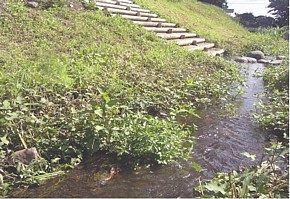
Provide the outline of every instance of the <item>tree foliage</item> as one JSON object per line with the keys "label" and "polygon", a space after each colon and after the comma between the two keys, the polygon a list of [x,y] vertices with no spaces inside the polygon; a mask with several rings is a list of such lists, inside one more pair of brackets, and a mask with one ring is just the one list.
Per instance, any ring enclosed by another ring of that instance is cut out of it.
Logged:
{"label": "tree foliage", "polygon": [[276,22],[274,18],[265,16],[258,16],[256,17],[252,14],[254,13],[245,13],[241,14],[237,14],[235,18],[243,25],[246,27],[250,27],[257,28],[262,27],[266,28],[275,26],[275,22]]}
{"label": "tree foliage", "polygon": [[289,24],[289,0],[269,0],[270,2],[269,6],[267,7],[270,8],[269,14],[270,13],[272,13],[274,15],[277,22],[277,25],[281,27]]}

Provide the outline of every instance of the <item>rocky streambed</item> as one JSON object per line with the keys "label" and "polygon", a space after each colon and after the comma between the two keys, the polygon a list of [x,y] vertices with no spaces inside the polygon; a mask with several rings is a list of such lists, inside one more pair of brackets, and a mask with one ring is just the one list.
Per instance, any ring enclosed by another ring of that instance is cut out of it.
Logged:
{"label": "rocky streambed", "polygon": [[278,65],[282,64],[283,61],[286,57],[284,55],[276,56],[265,56],[265,54],[261,51],[252,51],[248,53],[247,56],[235,56],[234,55],[233,60],[240,63],[261,63],[266,65],[270,64],[274,65]]}

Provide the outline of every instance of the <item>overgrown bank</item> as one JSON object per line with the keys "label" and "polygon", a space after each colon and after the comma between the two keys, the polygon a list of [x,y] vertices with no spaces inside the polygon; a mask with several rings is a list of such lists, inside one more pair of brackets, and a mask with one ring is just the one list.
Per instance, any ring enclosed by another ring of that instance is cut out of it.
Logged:
{"label": "overgrown bank", "polygon": [[[186,126],[177,122],[176,117],[181,114],[194,114],[197,107],[212,103],[212,98],[226,97],[231,82],[240,81],[238,68],[222,59],[210,57],[200,52],[191,53],[174,45],[166,43],[155,36],[119,17],[106,17],[100,11],[74,10],[60,4],[53,4],[47,9],[37,9],[27,8],[23,2],[10,0],[0,19],[1,65],[0,69],[1,79],[0,127],[1,131],[1,167],[3,171],[1,179],[1,189],[4,196],[14,183],[14,185],[35,183],[46,172],[55,172],[76,162],[81,160],[84,154],[92,154],[97,151],[106,151],[112,153],[117,153],[119,157],[129,157],[132,166],[153,163],[166,163],[178,157],[186,157],[191,144],[189,137],[194,131],[195,126]],[[32,167],[23,165],[19,168],[8,160],[8,152],[26,148],[35,147],[45,160]],[[188,142],[188,148],[183,148],[184,142]]]}

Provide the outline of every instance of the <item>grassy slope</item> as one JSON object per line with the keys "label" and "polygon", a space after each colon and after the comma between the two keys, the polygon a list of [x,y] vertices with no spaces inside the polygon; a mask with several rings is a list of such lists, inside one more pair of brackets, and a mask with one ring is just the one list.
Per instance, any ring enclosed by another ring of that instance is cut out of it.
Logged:
{"label": "grassy slope", "polygon": [[[138,158],[153,153],[160,162],[165,162],[182,153],[181,144],[190,131],[182,125],[176,123],[175,114],[179,112],[188,112],[206,103],[211,103],[210,98],[224,95],[227,91],[227,85],[238,78],[238,70],[232,65],[219,58],[210,57],[200,52],[190,53],[184,49],[157,38],[154,34],[148,33],[143,29],[119,17],[105,17],[102,12],[95,11],[75,10],[67,8],[42,10],[28,8],[18,1],[10,0],[5,13],[0,17],[0,79],[1,135],[7,134],[13,150],[21,148],[25,141],[28,147],[36,146],[45,157],[50,160],[57,157],[61,158],[62,162],[69,162],[71,157],[78,157],[85,149],[93,152],[100,149],[131,155]],[[156,117],[161,112],[168,114],[166,119]],[[91,108],[104,111],[95,114],[90,112]],[[117,100],[118,104],[109,103],[108,95],[112,100]],[[23,137],[22,143],[18,135]],[[92,145],[91,140],[97,141]],[[144,125],[142,121],[147,121]]]}
{"label": "grassy slope", "polygon": [[179,0],[175,1],[169,0],[158,0],[154,1],[142,0],[135,0],[135,2],[159,14],[170,21],[176,22],[182,26],[217,44],[217,46],[224,48],[231,54],[237,54],[244,53],[250,50],[264,50],[267,54],[278,53],[288,54],[287,51],[288,47],[287,43],[277,36],[275,37],[251,33],[244,28],[229,16],[221,9],[215,6],[198,2],[195,0]]}

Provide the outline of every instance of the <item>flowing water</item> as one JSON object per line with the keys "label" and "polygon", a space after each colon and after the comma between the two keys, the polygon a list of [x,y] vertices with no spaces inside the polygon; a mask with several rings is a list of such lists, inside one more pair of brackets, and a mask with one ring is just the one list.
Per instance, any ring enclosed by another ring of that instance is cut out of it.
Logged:
{"label": "flowing water", "polygon": [[[250,112],[254,109],[253,104],[259,101],[255,95],[263,92],[263,79],[252,76],[258,71],[263,69],[263,64],[249,64],[247,72],[249,77],[247,82],[248,88],[243,88],[246,92],[241,98],[237,100],[238,114],[236,117],[227,118],[220,116],[220,112],[212,109],[205,110],[200,113],[202,119],[191,121],[184,121],[188,123],[194,123],[199,127],[196,136],[196,144],[192,152],[192,158],[187,161],[180,161],[177,165],[157,166],[136,171],[128,170],[123,170],[104,186],[100,187],[100,181],[105,178],[108,174],[110,167],[106,168],[106,173],[100,171],[99,165],[104,163],[102,158],[92,160],[86,164],[73,170],[66,175],[49,180],[47,183],[37,188],[31,188],[26,191],[14,192],[11,196],[18,197],[121,197],[194,197],[194,187],[198,185],[200,179],[208,179],[214,177],[216,172],[227,172],[238,169],[244,166],[256,165],[261,159],[264,148],[267,142],[263,133],[250,117]],[[247,152],[256,156],[256,160],[252,161],[241,153]],[[202,172],[198,173],[193,167],[194,162],[198,163],[202,168]]]}

